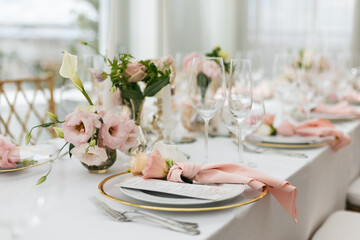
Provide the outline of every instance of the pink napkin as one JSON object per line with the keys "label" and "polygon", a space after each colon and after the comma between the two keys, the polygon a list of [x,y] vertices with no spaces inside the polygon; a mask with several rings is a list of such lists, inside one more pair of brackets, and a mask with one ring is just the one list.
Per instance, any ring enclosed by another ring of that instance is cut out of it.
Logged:
{"label": "pink napkin", "polygon": [[355,91],[350,91],[350,92],[346,94],[343,98],[343,100],[345,100],[349,102],[358,103],[360,102],[360,93]]}
{"label": "pink napkin", "polygon": [[360,117],[360,112],[350,106],[348,102],[340,102],[340,103],[333,105],[326,105],[322,104],[318,105],[315,109],[311,110],[314,112],[319,113],[331,114],[337,116],[342,116],[355,115],[359,117]]}
{"label": "pink napkin", "polygon": [[278,133],[285,136],[291,136],[297,134],[303,136],[314,136],[321,137],[334,136],[337,141],[331,146],[335,152],[349,144],[352,138],[348,135],[343,133],[343,131],[336,129],[334,125],[330,121],[323,119],[312,119],[297,125],[295,125],[286,120],[280,124],[280,126],[276,128],[277,132]]}
{"label": "pink napkin", "polygon": [[270,192],[277,200],[297,224],[297,212],[296,205],[297,189],[288,182],[268,175],[259,171],[239,164],[227,163],[219,163],[199,164],[187,162],[181,162],[179,163],[175,163],[168,173],[167,180],[177,182],[183,182],[181,176],[194,180],[200,183],[230,183],[234,184],[238,183],[243,184],[247,184],[251,187],[258,190],[262,189],[262,187],[267,186]]}

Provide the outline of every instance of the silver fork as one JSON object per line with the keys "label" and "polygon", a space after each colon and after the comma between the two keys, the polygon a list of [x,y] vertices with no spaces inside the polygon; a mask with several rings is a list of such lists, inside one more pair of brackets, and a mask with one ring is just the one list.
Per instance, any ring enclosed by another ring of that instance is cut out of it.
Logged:
{"label": "silver fork", "polygon": [[[185,233],[193,235],[197,235],[201,233],[197,228],[198,224],[194,223],[184,222],[171,219],[167,218],[161,217],[157,215],[137,210],[129,210],[121,212],[115,210],[110,207],[105,203],[101,201],[95,197],[90,197],[89,199],[93,204],[101,209],[111,217],[116,220],[122,222],[132,221],[133,218],[140,216],[159,224],[171,230]],[[129,216],[125,215],[131,213],[135,213],[139,214],[132,217],[127,217]]]}

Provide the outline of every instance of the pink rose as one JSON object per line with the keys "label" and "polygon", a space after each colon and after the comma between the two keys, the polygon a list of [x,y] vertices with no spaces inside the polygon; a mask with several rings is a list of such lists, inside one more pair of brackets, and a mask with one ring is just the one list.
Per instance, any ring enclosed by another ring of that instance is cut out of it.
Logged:
{"label": "pink rose", "polygon": [[166,162],[163,158],[158,150],[156,150],[149,154],[147,161],[145,162],[145,166],[142,172],[143,176],[144,179],[155,178],[161,179],[165,179],[167,175],[169,170],[168,170]]}
{"label": "pink rose", "polygon": [[125,71],[125,75],[130,77],[128,80],[128,82],[136,82],[140,81],[145,78],[146,75],[145,70],[146,72],[146,67],[142,64],[137,62],[133,62],[128,64],[126,69]]}
{"label": "pink rose", "polygon": [[183,65],[182,66],[184,71],[188,73],[190,73],[192,68],[192,66],[193,58],[198,57],[199,57],[199,54],[197,53],[192,53],[184,57],[183,61]]}
{"label": "pink rose", "polygon": [[202,71],[205,75],[209,77],[209,78],[218,79],[221,77],[221,69],[219,65],[215,61],[209,60],[207,60],[202,62]]}
{"label": "pink rose", "polygon": [[76,147],[84,143],[87,143],[93,133],[94,128],[100,129],[101,125],[100,116],[96,114],[89,111],[85,110],[76,109],[75,111],[69,114],[65,117],[65,121],[62,125],[64,136],[64,140],[72,144]]}
{"label": "pink rose", "polygon": [[282,135],[285,136],[291,136],[295,134],[295,130],[296,126],[288,121],[289,120],[284,120],[276,129],[277,133]]}
{"label": "pink rose", "polygon": [[264,119],[263,123],[270,126],[273,125],[274,119],[275,119],[275,115],[273,114],[266,114],[264,118]]}
{"label": "pink rose", "polygon": [[140,152],[131,158],[130,165],[130,170],[133,175],[137,175],[142,173],[143,169],[144,169],[147,158],[147,155],[145,153],[141,152]]}
{"label": "pink rose", "polygon": [[132,120],[130,120],[126,122],[127,128],[127,139],[126,139],[124,144],[120,150],[124,152],[130,151],[128,150],[131,148],[136,147],[138,143],[137,139],[138,135],[138,129],[134,121]]}
{"label": "pink rose", "polygon": [[167,69],[173,64],[175,60],[174,59],[172,56],[165,56],[167,57],[163,57],[159,59],[155,59],[151,61],[161,70],[166,69]]}
{"label": "pink rose", "polygon": [[20,161],[20,157],[19,150],[16,145],[12,143],[4,137],[3,137],[1,138],[0,139],[0,168],[6,169],[11,168],[15,168],[17,167],[16,162],[18,162]]}
{"label": "pink rose", "polygon": [[99,140],[100,146],[105,147],[111,149],[118,149],[125,152],[129,150],[129,148],[136,146],[137,142],[137,128],[133,120],[125,120],[120,116],[110,111],[107,111],[102,118],[103,120],[103,124],[99,132]]}
{"label": "pink rose", "polygon": [[[105,149],[103,148],[98,147],[98,146],[91,147],[90,148],[88,143],[84,143],[76,147],[71,150],[71,153],[75,156],[82,162],[88,165],[89,166],[97,166],[102,165],[100,164],[108,159],[108,157]],[[88,152],[86,152],[87,147],[88,148]]]}

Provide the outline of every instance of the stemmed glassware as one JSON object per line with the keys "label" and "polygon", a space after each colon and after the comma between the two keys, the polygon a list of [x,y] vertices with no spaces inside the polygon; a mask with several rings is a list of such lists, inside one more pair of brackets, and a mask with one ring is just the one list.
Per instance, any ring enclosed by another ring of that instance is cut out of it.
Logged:
{"label": "stemmed glassware", "polygon": [[319,66],[318,64],[319,60],[319,56],[308,54],[307,56],[305,53],[302,59],[301,66],[297,72],[296,77],[296,81],[297,87],[299,91],[298,97],[300,98],[299,101],[300,107],[302,107],[305,113],[305,119],[308,120],[310,119],[310,113],[312,109],[322,102],[322,97],[319,93]]}
{"label": "stemmed glassware", "polygon": [[228,85],[228,105],[229,109],[232,114],[237,121],[238,127],[238,154],[239,162],[243,164],[243,148],[241,140],[241,128],[242,124],[246,118],[249,114],[251,110],[253,100],[252,95],[251,64],[249,60],[241,59],[232,59],[230,63],[230,75]]}
{"label": "stemmed glassware", "polygon": [[[241,142],[244,142],[246,136],[250,134],[255,132],[262,124],[265,116],[265,108],[263,100],[260,95],[253,95],[253,101],[251,110],[249,114],[246,118],[241,125]],[[236,136],[239,137],[238,132],[238,123],[236,118],[232,114],[229,109],[228,104],[225,104],[221,110],[221,114],[220,115],[223,122],[228,130],[229,131]],[[242,161],[244,165],[251,167],[256,167],[256,163],[247,162],[242,156]]]}
{"label": "stemmed glassware", "polygon": [[220,110],[224,103],[226,98],[226,85],[224,65],[222,58],[214,57],[195,57],[193,61],[192,69],[190,77],[190,82],[188,86],[188,96],[192,105],[196,111],[203,119],[205,123],[205,138],[204,142],[205,150],[205,162],[208,162],[208,127],[210,119]]}

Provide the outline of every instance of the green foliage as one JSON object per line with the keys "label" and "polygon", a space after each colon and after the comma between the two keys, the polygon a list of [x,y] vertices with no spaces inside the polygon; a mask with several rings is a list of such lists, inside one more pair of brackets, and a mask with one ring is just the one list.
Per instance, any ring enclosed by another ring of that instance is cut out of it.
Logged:
{"label": "green foliage", "polygon": [[137,82],[129,82],[128,80],[131,76],[126,76],[125,72],[128,66],[133,58],[130,54],[119,54],[118,59],[108,60],[111,70],[110,76],[113,86],[121,90],[122,96],[127,103],[132,99],[142,100],[146,97],[151,97],[155,95],[165,86],[170,83],[170,78],[171,70],[169,69],[165,70],[164,72],[158,69],[158,68],[154,63],[149,60],[142,61],[138,62],[146,67],[146,76],[141,80],[146,86],[143,91]]}
{"label": "green foliage", "polygon": [[[222,57],[219,54],[221,50],[221,47],[215,47],[211,52],[204,54],[208,57]],[[228,73],[230,72],[230,62],[226,62],[225,59],[223,59],[225,71]]]}
{"label": "green foliage", "polygon": [[211,80],[212,79],[207,76],[202,72],[200,72],[197,76],[197,84],[200,88],[201,94],[202,103],[204,101],[207,88],[211,81]]}

